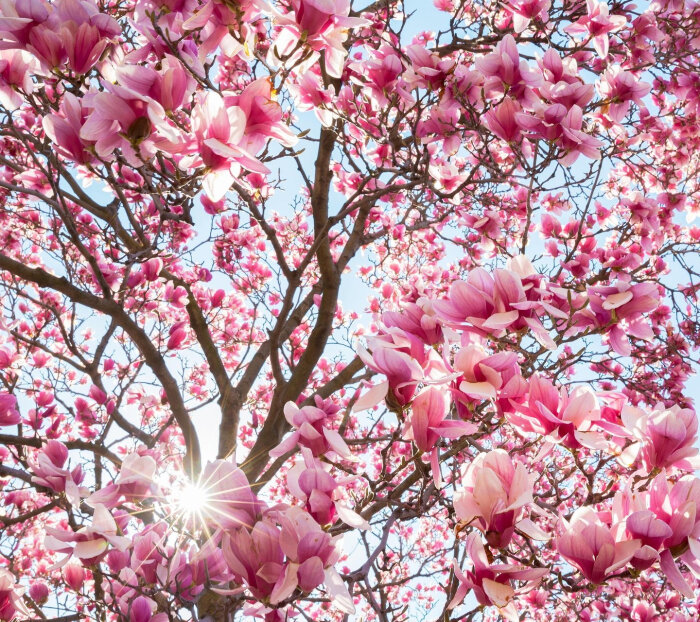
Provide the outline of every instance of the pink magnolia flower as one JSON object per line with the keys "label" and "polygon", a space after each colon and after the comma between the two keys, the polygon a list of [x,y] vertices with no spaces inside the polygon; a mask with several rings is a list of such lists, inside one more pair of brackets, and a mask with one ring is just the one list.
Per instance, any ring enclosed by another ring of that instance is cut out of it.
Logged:
{"label": "pink magnolia flower", "polygon": [[129,604],[128,617],[128,622],[165,622],[169,619],[167,613],[154,613],[157,609],[157,604],[152,600],[143,596],[138,596]]}
{"label": "pink magnolia flower", "polygon": [[644,105],[642,99],[651,89],[651,85],[641,81],[631,72],[625,71],[617,64],[608,68],[597,83],[597,87],[602,97],[609,102],[604,109],[609,118],[617,122],[621,122],[628,111],[632,102],[643,109]]}
{"label": "pink magnolia flower", "polygon": [[[411,401],[419,383],[424,379],[424,371],[420,364],[411,354],[416,351],[411,346],[413,341],[397,332],[391,332],[388,336],[367,340],[371,349],[371,353],[359,344],[358,349],[358,354],[367,367],[385,376],[387,380],[375,386],[366,397],[373,399],[361,405],[356,404],[356,409],[367,408],[374,405],[385,396],[390,406],[404,407]],[[404,350],[410,350],[410,354]],[[377,399],[373,400],[375,394]]]}
{"label": "pink magnolia flower", "polygon": [[490,355],[479,342],[467,344],[455,354],[453,368],[462,375],[453,382],[452,392],[459,415],[465,418],[469,415],[469,407],[486,399],[494,400],[501,412],[512,409],[512,400],[517,400],[527,393],[527,383],[522,377],[517,355],[511,352],[502,352]]}
{"label": "pink magnolia flower", "polygon": [[328,128],[333,123],[333,115],[330,109],[334,98],[334,93],[331,87],[327,88],[323,86],[322,77],[310,69],[299,76],[296,76],[296,82],[289,82],[288,87],[290,91],[294,96],[297,101],[297,108],[302,111],[312,110],[321,124]]}
{"label": "pink magnolia flower", "polygon": [[252,528],[262,513],[265,506],[252,491],[245,475],[241,470],[231,463],[224,460],[218,460],[207,464],[203,471],[197,486],[203,490],[205,497],[203,511],[203,518],[209,523],[222,529],[232,529],[238,527]]}
{"label": "pink magnolia flower", "polygon": [[[37,604],[42,605],[46,603],[48,599],[49,595],[49,589],[45,582],[38,581],[34,581],[30,586],[29,591],[29,595]],[[2,616],[0,613],[0,619]]]}
{"label": "pink magnolia flower", "polygon": [[10,622],[16,620],[19,616],[23,618],[30,617],[30,613],[23,601],[24,588],[17,584],[14,575],[9,571],[0,567],[0,620]]}
{"label": "pink magnolia flower", "polygon": [[398,96],[405,101],[411,101],[411,96],[408,92],[405,85],[400,79],[405,70],[402,60],[393,48],[387,45],[383,45],[367,59],[352,65],[353,71],[356,75],[351,78],[363,87],[369,87],[372,97],[380,108],[388,105],[390,100]]}
{"label": "pink magnolia flower", "polygon": [[156,281],[159,277],[164,265],[164,263],[162,259],[156,257],[148,260],[142,265],[142,269],[144,276],[145,280],[150,281],[148,282]]}
{"label": "pink magnolia flower", "polygon": [[28,461],[33,472],[32,481],[38,484],[56,492],[65,492],[67,497],[73,506],[79,506],[81,496],[87,496],[88,492],[86,488],[79,486],[85,477],[80,464],[70,470],[64,467],[68,459],[68,450],[63,443],[57,440],[49,440],[36,454],[34,458]]}
{"label": "pink magnolia flower", "polygon": [[79,559],[86,565],[97,563],[105,556],[110,545],[122,551],[129,547],[131,543],[129,539],[118,535],[118,526],[107,508],[100,505],[95,505],[91,524],[83,527],[76,532],[53,528],[46,528],[45,547],[49,550],[67,554],[66,561],[73,555]]}
{"label": "pink magnolia flower", "polygon": [[437,315],[444,323],[453,328],[471,331],[483,336],[489,335],[499,338],[505,335],[507,330],[531,329],[538,340],[547,345],[551,340],[536,315],[544,309],[536,283],[539,278],[534,272],[531,265],[516,259],[508,264],[508,269],[497,269],[491,274],[482,268],[476,268],[468,274],[466,281],[458,280],[451,285],[447,300],[438,300],[433,302],[433,307]]}
{"label": "pink magnolia flower", "polygon": [[594,47],[603,60],[607,57],[609,49],[609,40],[608,33],[620,30],[626,24],[626,17],[622,15],[610,16],[609,13],[607,2],[600,2],[596,0],[586,0],[587,11],[587,15],[581,18],[576,22],[564,29],[570,34],[586,34],[593,39],[593,43]]}
{"label": "pink magnolia flower", "polygon": [[648,568],[659,559],[659,551],[662,547],[664,541],[672,536],[673,530],[667,523],[657,517],[652,510],[639,510],[627,515],[626,526],[627,532],[631,538],[640,540],[642,546],[635,554],[630,563],[635,568],[641,570]]}
{"label": "pink magnolia flower", "polygon": [[568,84],[581,84],[581,80],[576,60],[572,56],[568,56],[563,59],[553,48],[549,48],[544,54],[542,58],[538,58],[537,62],[544,78],[544,82],[540,87],[540,91],[550,88],[560,82]]}
{"label": "pink magnolia flower", "polygon": [[225,559],[237,583],[246,585],[255,598],[276,604],[294,591],[296,585],[293,585],[290,593],[289,586],[285,584],[286,570],[284,555],[280,541],[280,531],[271,520],[265,519],[255,523],[251,530],[241,528],[228,531],[223,535],[222,548]]}
{"label": "pink magnolia flower", "polygon": [[593,97],[595,89],[594,84],[584,84],[578,80],[572,81],[561,80],[555,83],[545,82],[538,89],[542,96],[553,103],[562,105],[567,110],[575,105],[583,108],[590,102]]}
{"label": "pink magnolia flower", "polygon": [[623,491],[617,494],[613,501],[613,518],[619,521],[625,520],[626,533],[640,541],[642,546],[635,553],[632,563],[636,568],[646,569],[658,560],[662,571],[677,590],[689,598],[694,598],[694,592],[679,570],[675,558],[681,558],[697,577],[700,573],[700,480],[690,475],[683,476],[672,486],[663,472],[656,476],[647,490],[640,492]]}
{"label": "pink magnolia flower", "polygon": [[478,603],[485,606],[493,605],[498,607],[500,615],[509,620],[516,622],[520,620],[516,608],[511,601],[516,594],[516,589],[512,586],[512,581],[524,581],[523,585],[517,589],[518,593],[526,592],[533,588],[542,577],[550,571],[546,568],[534,568],[511,564],[490,564],[484,547],[478,534],[472,533],[467,537],[466,546],[467,555],[472,564],[472,570],[465,572],[460,569],[455,562],[454,571],[459,583],[457,591],[447,608],[452,609],[462,602],[469,591],[473,590]]}
{"label": "pink magnolia flower", "polygon": [[484,123],[495,135],[509,143],[515,143],[520,142],[522,135],[522,129],[517,120],[517,114],[521,111],[521,107],[517,102],[507,96],[496,106],[491,108],[483,115]]}
{"label": "pink magnolia flower", "polygon": [[77,74],[86,74],[97,63],[109,44],[109,40],[105,38],[98,27],[87,22],[79,24],[69,21],[63,25],[60,31],[66,50],[68,65]]}
{"label": "pink magnolia flower", "polygon": [[173,125],[167,125],[165,112],[161,105],[154,100],[120,85],[105,83],[105,92],[91,92],[83,98],[86,106],[91,110],[80,132],[80,139],[94,142],[94,150],[100,158],[110,159],[115,149],[119,149],[132,166],[141,166],[143,160],[150,159],[159,148],[167,152],[173,152],[182,141],[179,133]]}
{"label": "pink magnolia flower", "polygon": [[287,562],[284,574],[284,581],[276,598],[277,602],[290,596],[297,587],[303,592],[308,593],[320,584],[324,583],[336,607],[346,613],[354,613],[354,607],[346,586],[333,566],[340,556],[340,551],[337,541],[324,531],[308,513],[297,507],[291,507],[279,515],[278,519],[281,527],[280,544],[286,556]]}
{"label": "pink magnolia flower", "polygon": [[592,159],[600,159],[601,155],[600,150],[602,142],[582,130],[583,122],[583,113],[581,108],[574,104],[569,110],[561,123],[562,130],[562,134],[556,143],[563,151],[563,156],[558,159],[564,166],[568,166],[574,163],[580,154]]}
{"label": "pink magnolia flower", "polygon": [[196,154],[182,159],[180,166],[184,169],[202,166],[206,168],[202,186],[210,200],[215,201],[222,199],[240,173],[242,167],[254,172],[266,174],[270,171],[239,145],[243,142],[247,123],[245,112],[238,106],[226,107],[224,100],[219,94],[212,92],[198,95],[197,102],[192,111],[192,131],[195,139],[189,149]]}
{"label": "pink magnolia flower", "polygon": [[16,425],[21,422],[21,416],[17,408],[17,400],[14,395],[7,393],[0,393],[0,427]]}
{"label": "pink magnolia flower", "polygon": [[694,410],[673,405],[668,409],[660,403],[650,412],[628,405],[622,409],[621,416],[623,425],[635,441],[623,454],[623,459],[626,464],[633,464],[638,460],[647,472],[674,466],[690,470],[700,468],[699,452],[697,446],[698,419]]}
{"label": "pink magnolia flower", "polygon": [[407,84],[411,89],[418,88],[438,89],[444,86],[447,75],[452,69],[455,63],[453,59],[443,57],[426,49],[423,45],[416,44],[410,45],[406,48],[406,54],[410,61],[404,79]]}
{"label": "pink magnolia flower", "polygon": [[[521,463],[515,464],[505,450],[499,449],[480,454],[465,469],[454,497],[454,507],[457,517],[466,524],[475,526],[484,533],[490,546],[497,548],[505,548],[510,541],[526,506],[532,502],[533,484],[525,466]],[[523,523],[526,528],[530,523]]]}
{"label": "pink magnolia flower", "polygon": [[338,517],[344,522],[354,528],[368,529],[369,525],[364,519],[348,507],[337,496],[345,482],[336,480],[323,463],[313,456],[307,448],[302,447],[303,462],[298,463],[290,469],[287,475],[287,486],[290,492],[305,505],[307,512],[321,525],[328,525],[334,523]]}
{"label": "pink magnolia flower", "polygon": [[137,453],[131,453],[124,458],[119,474],[113,483],[107,485],[90,496],[86,501],[90,505],[99,504],[112,508],[119,504],[124,497],[127,501],[137,501],[152,497],[157,497],[162,495],[160,488],[154,480],[154,476],[157,468],[156,461],[150,455],[141,455]]}
{"label": "pink magnolia flower", "polygon": [[[173,31],[181,28],[187,31],[199,31],[198,45],[192,44],[188,55],[198,64],[197,71],[200,75],[204,75],[202,63],[218,49],[229,58],[234,58],[249,48],[254,48],[256,34],[262,11],[268,13],[273,12],[267,0],[245,0],[233,6],[214,0],[208,0],[203,3],[186,0],[167,0],[167,10],[161,15],[162,27],[168,27]],[[162,41],[154,31],[151,40],[158,53],[162,53]],[[150,26],[148,11],[144,10],[140,15],[144,30],[148,30]],[[235,31],[238,37],[231,36]],[[176,5],[171,9],[170,4]]]}
{"label": "pink magnolia flower", "polygon": [[399,312],[389,311],[382,313],[382,321],[384,325],[390,328],[394,327],[415,336],[427,345],[431,346],[440,343],[443,336],[443,331],[429,301],[425,298],[420,298],[415,302],[405,303]]}
{"label": "pink magnolia flower", "polygon": [[262,78],[252,82],[238,95],[226,95],[223,100],[227,110],[236,105],[244,113],[246,121],[242,139],[238,146],[249,153],[256,154],[263,149],[268,140],[275,139],[285,146],[290,147],[294,146],[298,140],[296,136],[284,122],[282,109],[278,103],[272,99],[272,85],[269,78]]}
{"label": "pink magnolia flower", "polygon": [[292,450],[298,445],[311,451],[314,456],[320,456],[331,451],[344,458],[352,458],[351,453],[345,442],[337,431],[330,428],[327,424],[340,409],[328,400],[324,401],[319,395],[314,397],[316,406],[304,406],[300,408],[292,401],[286,403],[284,409],[284,416],[294,431],[276,447],[270,451],[270,457],[278,457]]}
{"label": "pink magnolia flower", "polygon": [[34,58],[27,52],[20,50],[0,50],[0,104],[8,110],[14,110],[20,107],[24,99],[20,91],[30,95],[34,89],[34,82],[31,75],[37,72],[38,66]]}
{"label": "pink magnolia flower", "polygon": [[159,63],[159,69],[142,65],[122,65],[117,68],[116,75],[120,84],[134,92],[158,102],[166,112],[173,112],[179,109],[190,100],[191,96],[195,89],[195,81],[191,74],[186,70],[181,61],[166,53]]}
{"label": "pink magnolia flower", "polygon": [[148,526],[133,537],[132,552],[130,560],[130,565],[135,574],[140,577],[148,583],[155,583],[168,565],[169,559],[173,552],[166,547],[168,525],[162,521]]}
{"label": "pink magnolia flower", "polygon": [[587,580],[596,584],[601,583],[628,564],[641,545],[641,541],[637,539],[629,540],[615,539],[609,525],[603,522],[601,515],[587,505],[576,510],[569,521],[561,518],[556,543],[557,549],[561,555],[578,568]]}
{"label": "pink magnolia flower", "polygon": [[71,561],[63,567],[62,571],[63,577],[69,587],[76,591],[80,591],[84,585],[86,575],[84,567],[79,563],[75,561]]}
{"label": "pink magnolia flower", "polygon": [[426,453],[433,450],[441,437],[452,439],[475,433],[479,426],[472,423],[458,420],[447,419],[450,403],[442,389],[430,386],[417,395],[411,404],[410,413],[406,421],[405,437],[409,440],[413,440],[419,450]]}
{"label": "pink magnolia flower", "polygon": [[495,97],[499,98],[507,92],[509,97],[524,105],[532,105],[538,101],[532,89],[541,84],[542,78],[540,73],[529,68],[527,62],[520,59],[516,42],[512,35],[507,34],[497,45],[494,51],[475,60],[476,69],[486,77],[484,85],[487,97]]}
{"label": "pink magnolia flower", "polygon": [[81,130],[91,110],[85,106],[83,100],[76,97],[71,93],[65,93],[61,101],[58,114],[51,114],[44,116],[42,123],[47,136],[52,140],[54,148],[62,156],[79,164],[86,164],[95,159],[88,149],[94,146],[95,141],[81,139]]}
{"label": "pink magnolia flower", "polygon": [[278,59],[284,59],[293,54],[292,62],[300,56],[299,52],[294,53],[299,41],[319,54],[323,51],[326,71],[330,77],[341,78],[344,61],[347,54],[343,44],[347,37],[348,29],[368,25],[368,21],[362,18],[350,17],[350,0],[291,0],[292,12],[285,15],[276,15],[276,22],[286,27],[278,36],[273,49]]}
{"label": "pink magnolia flower", "polygon": [[25,48],[29,43],[29,37],[33,29],[46,21],[49,17],[50,5],[42,0],[3,0],[0,4],[0,40],[6,42],[4,47]]}
{"label": "pink magnolia flower", "polygon": [[5,2],[0,9],[0,38],[6,42],[4,46],[23,49],[34,55],[47,70],[59,69],[68,61],[70,69],[79,74],[86,73],[96,64],[111,41],[121,33],[121,28],[115,19],[99,11],[98,7],[92,2],[76,0],[59,0],[51,5],[40,0],[18,1],[12,9],[8,9]]}
{"label": "pink magnolia flower", "polygon": [[522,404],[514,404],[514,412],[505,413],[508,421],[524,432],[531,432],[548,436],[553,442],[560,443],[569,448],[577,448],[581,446],[596,446],[599,434],[591,429],[593,423],[600,419],[600,408],[595,394],[589,387],[581,386],[569,391],[564,387],[558,390],[549,380],[535,373],[529,380],[528,399]]}
{"label": "pink magnolia flower", "polygon": [[191,602],[195,602],[198,596],[205,588],[208,583],[224,583],[230,580],[230,571],[220,547],[220,539],[215,540],[209,538],[202,547],[196,552],[193,546],[189,551],[177,550],[172,558],[170,565],[171,589],[178,591],[182,598]]}
{"label": "pink magnolia flower", "polygon": [[629,355],[631,351],[628,335],[647,340],[653,336],[651,328],[641,314],[657,309],[660,302],[658,286],[653,283],[641,283],[632,285],[624,282],[618,282],[614,285],[591,286],[587,290],[589,301],[588,307],[576,313],[575,318],[579,326],[590,326],[603,328],[614,351],[622,355]]}
{"label": "pink magnolia flower", "polygon": [[548,11],[551,5],[551,0],[512,0],[505,5],[507,9],[512,12],[513,28],[516,33],[521,33],[527,29],[532,19],[537,19],[546,23],[548,16]]}
{"label": "pink magnolia flower", "polygon": [[553,104],[546,107],[541,107],[533,113],[526,113],[518,112],[513,122],[529,132],[528,136],[534,139],[543,139],[549,142],[553,142],[562,136],[563,131],[562,122],[566,116],[567,112],[566,107],[561,104]]}

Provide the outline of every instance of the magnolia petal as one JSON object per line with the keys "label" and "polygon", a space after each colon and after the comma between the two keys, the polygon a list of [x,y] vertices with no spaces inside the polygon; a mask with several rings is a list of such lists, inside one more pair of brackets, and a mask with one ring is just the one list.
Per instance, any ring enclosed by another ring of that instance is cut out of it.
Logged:
{"label": "magnolia petal", "polygon": [[388,381],[384,381],[372,387],[357,400],[353,406],[352,411],[355,412],[360,412],[372,408],[381,402],[386,397],[389,387]]}
{"label": "magnolia petal", "polygon": [[341,503],[336,503],[335,506],[338,515],[342,521],[351,527],[364,530],[370,529],[369,523],[360,515]]}
{"label": "magnolia petal", "polygon": [[694,592],[680,572],[669,550],[664,550],[660,556],[660,567],[673,586],[682,594],[688,598],[693,599],[694,597]]}
{"label": "magnolia petal", "polygon": [[324,582],[328,592],[332,597],[333,604],[340,610],[351,615],[355,613],[355,608],[351,597],[345,584],[335,568],[331,567],[326,569]]}
{"label": "magnolia petal", "polygon": [[469,382],[463,381],[459,386],[460,391],[471,397],[481,397],[489,399],[496,399],[496,392],[494,386],[488,382]]}
{"label": "magnolia petal", "polygon": [[274,604],[278,603],[292,595],[298,584],[297,571],[297,564],[291,564],[291,563],[286,566],[284,576],[279,578],[278,582],[274,587],[270,595],[270,602]]}
{"label": "magnolia petal", "polygon": [[606,310],[610,310],[618,308],[623,305],[632,300],[634,294],[630,291],[621,292],[608,296],[602,304],[602,308]]}
{"label": "magnolia petal", "polygon": [[485,578],[482,583],[483,590],[493,604],[499,607],[505,607],[514,596],[514,589],[508,584],[504,584]]}
{"label": "magnolia petal", "polygon": [[553,536],[543,530],[529,518],[525,518],[518,522],[515,526],[517,530],[518,530],[533,540],[544,541],[550,540]]}
{"label": "magnolia petal", "polygon": [[74,555],[81,559],[89,559],[97,557],[105,552],[108,547],[106,540],[100,538],[100,539],[85,541],[76,543],[74,550]]}
{"label": "magnolia petal", "polygon": [[510,312],[497,313],[490,316],[481,326],[482,328],[493,329],[501,329],[506,327],[518,319],[519,315],[518,311],[508,311]]}

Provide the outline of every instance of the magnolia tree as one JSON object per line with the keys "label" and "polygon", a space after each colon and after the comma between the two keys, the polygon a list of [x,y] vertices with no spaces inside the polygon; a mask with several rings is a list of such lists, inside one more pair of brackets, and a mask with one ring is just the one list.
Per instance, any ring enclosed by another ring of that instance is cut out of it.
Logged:
{"label": "magnolia tree", "polygon": [[3,512],[0,516],[0,620],[74,621],[399,620],[697,620],[700,570],[700,486],[696,415],[688,389],[699,341],[700,229],[691,223],[700,209],[700,6],[693,1],[436,0],[434,6],[379,0],[0,0],[0,447]]}

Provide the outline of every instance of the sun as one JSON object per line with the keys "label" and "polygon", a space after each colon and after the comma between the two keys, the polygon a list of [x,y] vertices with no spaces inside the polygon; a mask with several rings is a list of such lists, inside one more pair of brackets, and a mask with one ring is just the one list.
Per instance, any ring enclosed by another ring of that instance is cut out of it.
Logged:
{"label": "sun", "polygon": [[206,488],[196,483],[188,482],[181,489],[178,493],[178,497],[176,503],[178,509],[178,513],[190,517],[197,516],[201,516],[205,513],[209,499],[209,493]]}

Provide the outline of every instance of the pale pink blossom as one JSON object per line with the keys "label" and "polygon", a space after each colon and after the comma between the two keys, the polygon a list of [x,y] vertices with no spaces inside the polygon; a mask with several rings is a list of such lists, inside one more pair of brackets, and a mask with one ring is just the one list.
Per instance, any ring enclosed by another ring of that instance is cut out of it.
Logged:
{"label": "pale pink blossom", "polygon": [[30,617],[30,613],[23,601],[24,588],[17,584],[15,577],[10,571],[4,568],[0,568],[0,620],[11,622],[19,617],[24,618]]}
{"label": "pale pink blossom", "polygon": [[119,474],[112,484],[108,484],[90,496],[86,501],[89,505],[100,504],[110,508],[114,507],[119,504],[122,499],[129,501],[138,501],[148,498],[157,497],[162,495],[160,488],[154,479],[157,466],[153,457],[136,453],[131,453],[124,458]]}
{"label": "pale pink blossom", "polygon": [[562,134],[556,144],[562,149],[563,155],[559,159],[560,163],[568,167],[575,162],[580,154],[592,159],[600,159],[601,155],[600,150],[602,146],[602,142],[582,130],[583,124],[583,113],[581,108],[574,104],[568,111],[561,124],[562,130]]}
{"label": "pale pink blossom", "polygon": [[238,527],[252,528],[261,514],[265,504],[260,501],[252,490],[244,473],[230,462],[223,460],[218,460],[207,464],[202,473],[197,484],[204,492],[205,502],[202,511],[203,517],[208,523],[223,529],[230,529]]}
{"label": "pale pink blossom", "polygon": [[583,327],[590,326],[603,329],[613,350],[622,355],[628,355],[632,352],[628,337],[632,336],[640,339],[649,340],[653,335],[651,327],[642,315],[657,308],[660,302],[658,286],[650,282],[634,284],[619,282],[613,285],[594,286],[587,288],[589,306],[575,314],[575,319],[578,325]]}
{"label": "pale pink blossom", "polygon": [[418,394],[411,404],[409,416],[406,423],[405,437],[415,443],[420,451],[429,452],[433,450],[440,438],[454,439],[466,435],[472,434],[479,428],[475,424],[468,422],[448,418],[450,401],[446,397],[444,390],[433,386],[429,386]]}
{"label": "pale pink blossom", "polygon": [[157,609],[157,604],[152,600],[143,596],[138,596],[129,604],[128,613],[128,618],[129,622],[166,622],[168,618],[167,612],[156,613]]}
{"label": "pale pink blossom", "polygon": [[104,91],[91,92],[82,99],[90,112],[80,131],[81,140],[93,141],[96,154],[102,159],[112,159],[115,149],[120,149],[125,158],[134,166],[140,166],[143,160],[151,159],[158,148],[168,152],[173,152],[182,141],[180,134],[173,124],[167,124],[165,112],[159,102],[119,85],[107,83]]}
{"label": "pale pink blossom", "polygon": [[86,107],[84,101],[71,93],[66,93],[61,100],[58,113],[54,113],[44,116],[42,123],[47,136],[52,140],[53,146],[60,155],[79,164],[85,164],[95,159],[90,150],[97,141],[82,139],[81,130],[91,110]]}
{"label": "pale pink blossom", "polygon": [[608,68],[597,83],[597,87],[600,94],[607,102],[603,109],[609,118],[619,123],[623,120],[629,109],[632,102],[641,108],[645,107],[642,98],[648,94],[651,89],[651,85],[638,79],[633,73],[622,69],[618,64]]}
{"label": "pale pink blossom", "polygon": [[[549,572],[547,568],[535,568],[508,563],[490,564],[486,552],[479,536],[475,533],[471,533],[466,539],[466,549],[468,558],[471,562],[473,568],[465,572],[454,563],[454,572],[458,582],[457,592],[448,606],[450,610],[463,601],[469,591],[473,590],[475,598],[480,605],[497,607],[501,616],[513,622],[518,622],[520,618],[512,601],[516,593],[526,592],[533,588],[540,579]],[[512,581],[521,581],[525,583],[516,590],[513,586]]]}
{"label": "pale pink blossom", "polygon": [[332,451],[339,456],[345,458],[350,458],[352,455],[347,445],[338,432],[330,427],[329,422],[340,409],[336,406],[317,395],[315,399],[315,406],[308,405],[300,408],[293,402],[288,402],[284,407],[284,414],[287,421],[294,429],[292,433],[270,452],[271,457],[278,457],[292,450],[298,445],[309,449],[315,457]]}
{"label": "pale pink blossom", "polygon": [[625,16],[621,15],[610,16],[607,3],[596,0],[586,0],[587,15],[582,17],[576,22],[565,29],[569,34],[587,34],[589,38],[592,38],[594,47],[603,60],[607,57],[609,49],[609,38],[608,33],[615,32],[621,29],[627,21]]}
{"label": "pale pink blossom", "polygon": [[700,459],[697,445],[698,419],[694,410],[673,405],[668,409],[659,402],[651,412],[628,405],[623,408],[621,414],[623,425],[635,442],[626,449],[623,455],[624,463],[633,464],[638,461],[647,472],[658,469],[675,466],[690,470],[700,468]]}
{"label": "pale pink blossom", "polygon": [[68,457],[68,450],[64,444],[57,440],[48,440],[44,446],[37,452],[33,460],[29,461],[33,474],[32,481],[39,485],[59,493],[64,492],[73,506],[79,506],[81,497],[87,496],[88,492],[86,488],[80,486],[85,476],[80,465],[75,466],[72,470],[65,468]]}
{"label": "pale pink blossom", "polygon": [[589,581],[596,584],[601,583],[628,564],[641,545],[641,541],[637,539],[627,540],[621,538],[616,540],[609,525],[604,522],[599,514],[590,507],[584,506],[576,510],[569,521],[560,518],[558,534],[556,540],[557,549],[564,558],[579,569],[584,577]]}
{"label": "pale pink blossom", "polygon": [[399,312],[387,311],[382,316],[383,324],[390,328],[394,327],[415,336],[426,344],[431,346],[439,343],[443,335],[442,328],[433,310],[430,301],[425,298],[420,298],[415,302],[409,302],[404,304]]}
{"label": "pale pink blossom", "polygon": [[486,399],[495,401],[500,411],[512,410],[512,400],[518,400],[527,393],[527,383],[522,377],[517,355],[511,352],[501,352],[490,355],[480,342],[471,342],[462,347],[455,355],[453,366],[456,371],[462,373],[453,383],[452,393],[460,416],[467,418],[470,408]]}
{"label": "pale pink blossom", "polygon": [[95,505],[91,524],[82,527],[76,532],[55,528],[47,528],[44,545],[48,550],[67,554],[66,561],[73,555],[88,566],[101,561],[111,545],[118,550],[124,550],[130,546],[130,540],[118,534],[117,524],[107,508],[101,505]]}
{"label": "pale pink blossom", "polygon": [[485,125],[497,136],[509,143],[515,143],[520,142],[522,135],[522,129],[517,121],[517,115],[521,109],[520,105],[515,101],[509,97],[505,97],[502,102],[496,106],[489,109],[483,116]]}
{"label": "pale pink blossom", "polygon": [[271,79],[267,78],[261,78],[250,83],[239,95],[225,95],[224,102],[227,110],[236,105],[245,115],[245,126],[242,138],[238,146],[246,152],[256,154],[263,149],[265,145],[270,139],[274,139],[286,147],[293,147],[297,142],[297,138],[284,121],[282,107],[273,99]]}
{"label": "pale pink blossom", "polygon": [[476,68],[486,78],[484,88],[488,97],[495,97],[499,98],[506,93],[517,102],[530,105],[536,103],[537,99],[532,89],[540,85],[542,81],[542,75],[537,71],[530,69],[526,61],[520,59],[516,42],[512,35],[508,34],[497,44],[493,52],[479,58],[475,62]]}
{"label": "pale pink blossom", "polygon": [[240,173],[242,168],[252,171],[267,174],[269,170],[244,149],[240,145],[244,139],[247,122],[245,112],[238,106],[226,107],[223,99],[218,93],[208,92],[197,96],[197,102],[192,111],[192,130],[195,140],[189,150],[197,154],[183,159],[180,164],[181,168],[204,167],[203,187],[210,200],[215,201],[222,199]]}
{"label": "pale pink blossom", "polygon": [[529,380],[528,398],[521,404],[514,404],[514,411],[506,414],[508,421],[524,432],[531,432],[548,436],[552,441],[571,448],[596,445],[599,434],[591,430],[593,423],[600,419],[600,407],[595,394],[589,387],[580,386],[568,391],[566,387],[557,389],[552,382],[538,374],[534,374]]}
{"label": "pale pink blossom", "polygon": [[235,578],[237,583],[246,585],[254,597],[261,600],[268,600],[274,603],[279,601],[285,578],[284,554],[280,545],[280,531],[271,520],[262,520],[255,523],[250,530],[241,528],[228,531],[223,535],[222,548],[224,558]]}
{"label": "pale pink blossom", "polygon": [[512,0],[506,4],[506,9],[512,12],[513,28],[516,33],[521,33],[527,29],[533,19],[537,19],[542,22],[546,23],[548,16],[548,12],[551,5],[551,0]]}
{"label": "pale pink blossom", "polygon": [[121,85],[141,95],[149,98],[159,103],[166,112],[172,112],[178,110],[189,101],[195,88],[195,80],[178,59],[166,53],[159,63],[158,70],[148,66],[140,65],[121,65],[116,70],[116,76]]}
{"label": "pale pink blossom", "polygon": [[281,528],[280,545],[286,556],[287,562],[284,574],[284,580],[279,592],[273,602],[287,598],[297,587],[304,592],[310,592],[320,584],[324,583],[336,608],[346,613],[354,613],[354,606],[346,586],[333,566],[340,556],[341,551],[338,542],[319,526],[308,513],[297,507],[290,507],[278,517]]}
{"label": "pale pink blossom", "polygon": [[513,461],[506,451],[498,449],[485,453],[479,454],[465,469],[460,480],[460,485],[454,496],[454,506],[457,517],[465,524],[475,526],[484,533],[490,546],[497,548],[505,548],[510,541],[527,505],[532,502],[533,482],[524,464]]}
{"label": "pale pink blossom", "polygon": [[285,59],[292,55],[292,61],[300,57],[299,42],[318,53],[323,51],[326,71],[330,77],[341,78],[344,62],[347,52],[343,45],[347,37],[348,29],[364,26],[370,23],[363,18],[350,17],[350,0],[291,0],[292,11],[284,15],[276,15],[275,21],[285,27],[272,48],[277,58]]}
{"label": "pale pink blossom", "polygon": [[[390,334],[395,338],[390,342],[385,338],[368,341],[372,353],[360,346],[358,350],[358,354],[367,367],[384,375],[388,379],[375,386],[375,393],[380,401],[385,395],[390,404],[402,407],[410,403],[419,383],[424,377],[424,372],[419,362],[410,354],[402,350],[410,346],[410,339],[403,340],[395,332]],[[375,404],[368,404],[367,407]]]}
{"label": "pale pink blossom", "polygon": [[15,396],[11,394],[2,392],[4,393],[0,393],[0,427],[18,425],[21,421],[21,416],[17,408],[17,400]]}
{"label": "pale pink blossom", "polygon": [[38,66],[34,58],[27,52],[20,50],[0,50],[0,105],[11,111],[20,107],[24,99],[20,91],[28,95],[34,91],[34,82],[31,75],[37,71]]}

